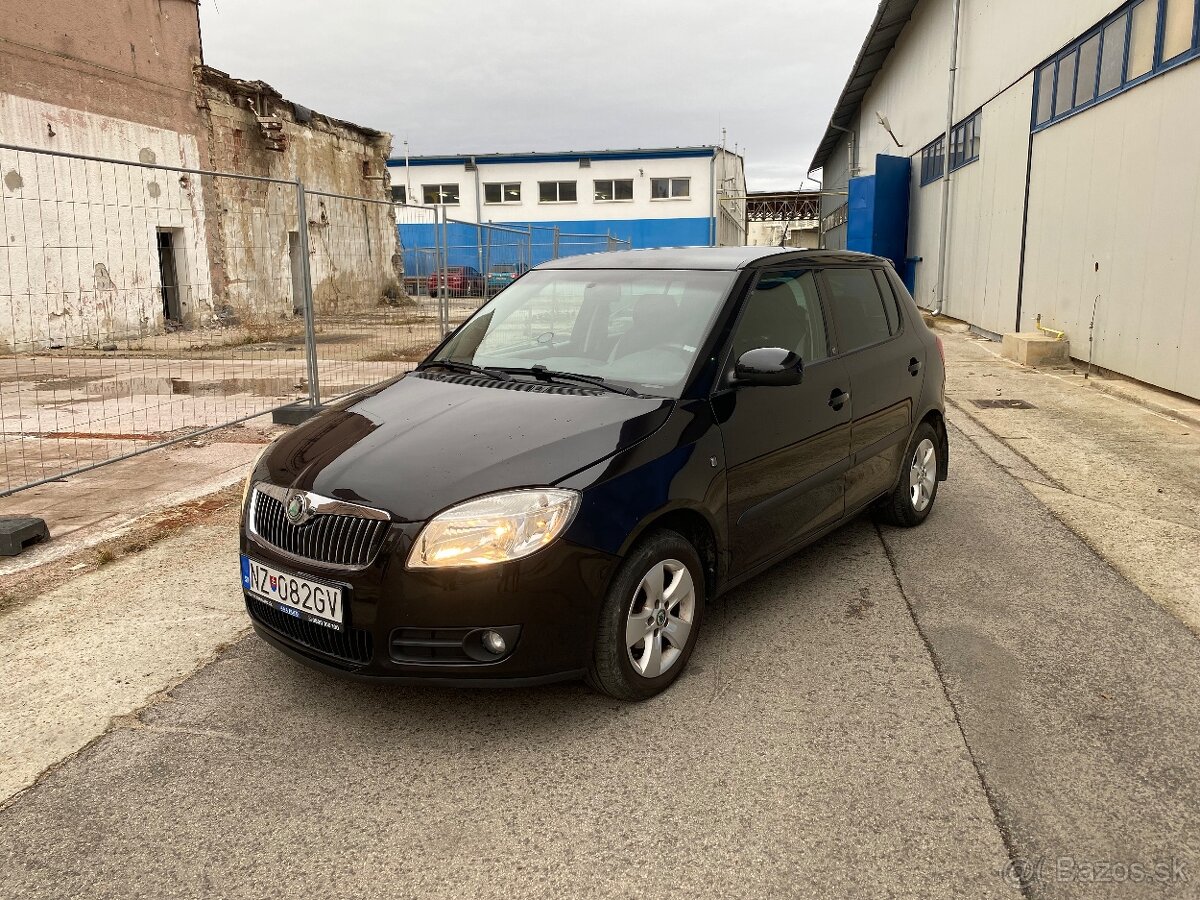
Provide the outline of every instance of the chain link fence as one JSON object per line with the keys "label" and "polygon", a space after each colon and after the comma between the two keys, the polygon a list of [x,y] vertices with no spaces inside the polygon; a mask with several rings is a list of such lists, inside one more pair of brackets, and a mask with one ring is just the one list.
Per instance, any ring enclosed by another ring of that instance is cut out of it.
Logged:
{"label": "chain link fence", "polygon": [[0,497],[299,403],[310,405],[360,389],[400,373],[441,338],[442,326],[434,312],[409,298],[403,288],[394,211],[390,202],[320,194],[292,181],[68,154],[0,144],[0,441]]}
{"label": "chain link fence", "polygon": [[571,235],[550,228],[483,225],[451,220],[442,208],[395,205],[388,199],[353,197],[313,190],[295,181],[0,145],[0,497],[287,408],[302,414],[410,370],[459,322],[532,266],[559,256],[628,248],[628,243],[607,235]]}

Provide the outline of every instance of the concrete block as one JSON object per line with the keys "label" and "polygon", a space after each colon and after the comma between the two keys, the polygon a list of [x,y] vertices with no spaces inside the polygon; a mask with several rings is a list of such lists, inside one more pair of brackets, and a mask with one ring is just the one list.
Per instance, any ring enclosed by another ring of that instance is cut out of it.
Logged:
{"label": "concrete block", "polygon": [[49,539],[49,533],[44,520],[40,518],[21,516],[17,517],[0,517],[0,556],[16,556],[32,545]]}
{"label": "concrete block", "polygon": [[1069,341],[1056,339],[1040,332],[1032,333],[1012,333],[1004,334],[1002,340],[1002,355],[1023,365],[1032,366],[1064,366],[1070,364]]}

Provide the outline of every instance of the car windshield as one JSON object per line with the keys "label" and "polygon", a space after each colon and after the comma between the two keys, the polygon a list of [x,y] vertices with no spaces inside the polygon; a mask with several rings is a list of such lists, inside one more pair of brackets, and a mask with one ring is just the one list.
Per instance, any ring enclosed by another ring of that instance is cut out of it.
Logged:
{"label": "car windshield", "polygon": [[727,271],[602,269],[598,270],[551,270],[529,271],[476,313],[432,359],[514,370],[544,367],[548,370],[600,378],[648,394],[678,397],[698,351],[737,274]]}

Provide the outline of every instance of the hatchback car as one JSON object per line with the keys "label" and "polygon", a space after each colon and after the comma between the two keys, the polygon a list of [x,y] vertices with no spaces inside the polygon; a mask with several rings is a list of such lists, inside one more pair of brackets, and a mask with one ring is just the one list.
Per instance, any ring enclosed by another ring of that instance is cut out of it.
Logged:
{"label": "hatchback car", "polygon": [[266,448],[246,480],[240,567],[248,612],[261,638],[312,667],[366,677],[458,684],[522,684],[580,677],[619,699],[649,698],[678,678],[696,644],[706,603],[869,508],[896,525],[915,526],[929,516],[948,465],[942,349],[888,261],[860,254],[761,248],[708,248],[617,252],[556,260],[529,271],[464,322],[414,371],[329,409]]}
{"label": "hatchback car", "polygon": [[528,271],[529,266],[523,263],[516,264],[494,264],[487,273],[487,287],[490,293],[495,293],[511,284],[516,278]]}
{"label": "hatchback car", "polygon": [[451,266],[446,269],[445,275],[440,280],[437,274],[428,276],[426,287],[427,294],[432,297],[438,294],[439,280],[446,289],[447,294],[452,297],[482,296],[485,288],[485,279],[478,269],[470,266]]}

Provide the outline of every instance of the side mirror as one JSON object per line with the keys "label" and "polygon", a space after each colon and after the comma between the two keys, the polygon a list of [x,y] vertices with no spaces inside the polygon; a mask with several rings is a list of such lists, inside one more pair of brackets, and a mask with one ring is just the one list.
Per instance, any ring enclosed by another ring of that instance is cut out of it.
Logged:
{"label": "side mirror", "polygon": [[735,382],[740,385],[783,386],[800,384],[803,377],[803,361],[799,355],[786,349],[774,347],[751,349],[738,358],[735,368]]}

